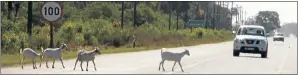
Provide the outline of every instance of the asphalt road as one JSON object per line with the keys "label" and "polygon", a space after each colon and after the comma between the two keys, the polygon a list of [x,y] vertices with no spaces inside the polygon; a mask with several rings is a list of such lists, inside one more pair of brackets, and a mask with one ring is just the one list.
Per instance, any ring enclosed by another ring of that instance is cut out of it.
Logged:
{"label": "asphalt road", "polygon": [[[185,48],[189,49],[190,53],[190,56],[185,56],[182,60],[182,66],[185,72],[181,72],[180,68],[177,63],[175,67],[175,71],[171,71],[172,66],[174,62],[168,61],[165,62],[165,67],[166,71],[158,71],[158,66],[161,59],[160,50],[155,50],[139,52],[112,54],[98,55],[95,60],[97,69],[97,71],[94,70],[92,62],[89,62],[89,71],[81,71],[80,67],[78,62],[76,70],[73,70],[75,61],[75,59],[67,60],[63,60],[66,68],[62,68],[60,61],[56,61],[54,70],[51,67],[52,63],[53,62],[49,62],[49,66],[50,68],[46,68],[45,63],[43,63],[41,68],[39,68],[39,63],[37,63],[38,69],[33,69],[31,64],[25,65],[23,70],[21,67],[2,68],[1,71],[2,74],[297,74],[297,37],[289,37],[285,39],[285,42],[273,42],[271,37],[269,40],[269,47],[268,58],[260,58],[260,54],[247,54],[241,53],[239,57],[232,57],[232,42],[228,42],[212,44],[207,44],[196,46],[183,47],[175,48],[168,48],[169,51],[177,52],[181,52]],[[86,70],[86,63],[83,63],[83,69]]]}

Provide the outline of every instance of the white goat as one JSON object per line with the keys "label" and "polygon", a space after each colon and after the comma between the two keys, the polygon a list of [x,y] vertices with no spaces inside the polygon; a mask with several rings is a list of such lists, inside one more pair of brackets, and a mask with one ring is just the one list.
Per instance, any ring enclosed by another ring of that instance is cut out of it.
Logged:
{"label": "white goat", "polygon": [[163,52],[163,50],[167,49],[166,48],[162,48],[161,53],[161,57],[162,59],[159,65],[159,71],[162,64],[163,71],[165,71],[164,66],[164,64],[165,60],[170,61],[174,61],[174,64],[172,68],[172,71],[174,71],[174,67],[177,62],[179,63],[177,64],[179,64],[182,71],[183,73],[184,71],[182,68],[181,62],[180,62],[182,58],[182,56],[183,58],[185,54],[186,55],[190,56],[190,54],[188,50],[186,49],[184,49],[186,50],[180,53],[166,52],[168,51]]}
{"label": "white goat", "polygon": [[33,65],[33,69],[37,69],[36,64],[36,63],[35,59],[38,57],[40,57],[40,53],[36,53],[33,49],[29,48],[24,48],[26,49],[21,50],[23,49],[20,49],[20,54],[22,54],[21,64],[22,66],[22,70],[23,68],[23,63],[26,57],[27,58],[28,58],[32,60]]}
{"label": "white goat", "polygon": [[101,54],[100,50],[97,46],[93,51],[80,50],[80,48],[77,55],[76,63],[75,61],[74,69],[72,70],[75,70],[77,62],[80,61],[81,62],[80,65],[82,71],[84,71],[82,67],[83,60],[84,61],[86,61],[87,62],[86,71],[88,71],[88,65],[89,61],[92,61],[94,65],[94,69],[96,70],[95,61],[94,63],[95,55],[96,53]]}
{"label": "white goat", "polygon": [[[43,53],[41,58],[41,62],[44,60],[42,59],[46,59],[46,67],[49,68],[48,65],[48,59],[53,59],[53,63],[52,68],[54,68],[54,64],[56,59],[59,59],[60,60],[63,67],[64,69],[65,67],[62,60],[63,56],[62,58],[62,51],[64,48],[68,49],[68,48],[66,44],[63,44],[59,47],[61,48],[48,48],[44,50],[43,49],[41,46],[42,53]],[[40,66],[41,68],[41,64],[40,62]]]}

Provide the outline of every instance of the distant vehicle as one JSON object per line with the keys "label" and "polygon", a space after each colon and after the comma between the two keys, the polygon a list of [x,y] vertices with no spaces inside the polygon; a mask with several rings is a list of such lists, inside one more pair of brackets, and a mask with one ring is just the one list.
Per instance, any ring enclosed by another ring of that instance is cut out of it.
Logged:
{"label": "distant vehicle", "polygon": [[282,33],[276,33],[273,38],[273,41],[280,41],[284,42],[284,37]]}
{"label": "distant vehicle", "polygon": [[241,52],[242,53],[246,53],[261,54],[262,59],[267,57],[268,46],[267,35],[264,27],[259,25],[241,25],[237,31],[236,33],[236,37],[234,39],[233,52],[233,56],[239,56]]}

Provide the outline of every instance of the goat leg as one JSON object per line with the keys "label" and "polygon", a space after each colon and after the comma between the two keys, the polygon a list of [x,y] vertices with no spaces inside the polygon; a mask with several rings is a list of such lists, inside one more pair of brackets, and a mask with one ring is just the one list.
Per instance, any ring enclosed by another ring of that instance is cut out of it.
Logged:
{"label": "goat leg", "polygon": [[35,60],[34,62],[36,70],[37,69],[36,62]]}
{"label": "goat leg", "polygon": [[37,69],[36,62],[35,60],[34,62],[36,70]]}
{"label": "goat leg", "polygon": [[175,64],[177,63],[175,60],[173,67],[172,66],[172,71],[174,71]]}
{"label": "goat leg", "polygon": [[160,70],[160,66],[161,68],[162,60],[159,65],[159,69],[157,70]]}
{"label": "goat leg", "polygon": [[63,63],[62,58],[60,58],[60,61],[63,67],[64,69],[65,67]]}
{"label": "goat leg", "polygon": [[41,61],[39,67],[41,67],[41,63],[42,65],[43,58],[41,58]]}
{"label": "goat leg", "polygon": [[52,68],[54,68],[55,60],[55,58],[53,61]]}
{"label": "goat leg", "polygon": [[23,63],[25,58],[24,57],[23,55],[21,62],[22,70],[23,68]]}
{"label": "goat leg", "polygon": [[32,58],[32,62],[33,66],[32,64],[33,68],[34,69],[35,69],[34,64],[34,62]]}
{"label": "goat leg", "polygon": [[87,63],[86,70],[87,71],[88,71],[88,67],[89,61],[85,62]]}
{"label": "goat leg", "polygon": [[180,62],[178,62],[182,71],[183,73],[184,71]]}
{"label": "goat leg", "polygon": [[77,62],[78,62],[78,60],[77,58],[74,66],[74,69],[72,70],[75,70]]}
{"label": "goat leg", "polygon": [[34,68],[37,69],[36,64],[36,62],[34,58],[33,60]]}
{"label": "goat leg", "polygon": [[81,60],[80,66],[82,71],[84,71],[82,67],[83,60],[82,62]]}
{"label": "goat leg", "polygon": [[46,67],[49,68],[48,65],[48,59],[46,59]]}
{"label": "goat leg", "polygon": [[165,71],[164,66],[164,62],[163,60],[162,65],[163,71]]}
{"label": "goat leg", "polygon": [[92,60],[92,61],[94,65],[94,69],[96,70],[96,66],[94,60]]}

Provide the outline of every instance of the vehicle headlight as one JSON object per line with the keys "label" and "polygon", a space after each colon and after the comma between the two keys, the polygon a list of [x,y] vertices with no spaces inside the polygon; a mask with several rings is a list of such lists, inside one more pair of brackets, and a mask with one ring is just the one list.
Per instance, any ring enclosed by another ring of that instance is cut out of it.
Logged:
{"label": "vehicle headlight", "polygon": [[241,41],[238,39],[234,39],[234,43],[239,43]]}
{"label": "vehicle headlight", "polygon": [[234,39],[234,43],[239,43],[239,39]]}
{"label": "vehicle headlight", "polygon": [[238,43],[236,44],[243,42],[243,40],[241,39],[236,39],[235,38],[234,43]]}
{"label": "vehicle headlight", "polygon": [[265,44],[267,42],[265,40],[261,40],[261,44]]}

